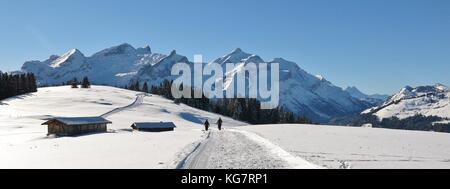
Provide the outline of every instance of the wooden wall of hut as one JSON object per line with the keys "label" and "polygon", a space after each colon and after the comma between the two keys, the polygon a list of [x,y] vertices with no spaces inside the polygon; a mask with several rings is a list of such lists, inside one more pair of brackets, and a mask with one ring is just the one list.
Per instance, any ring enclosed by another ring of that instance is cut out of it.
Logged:
{"label": "wooden wall of hut", "polygon": [[99,132],[106,132],[107,130],[107,124],[96,124],[76,125],[66,125],[62,123],[55,121],[54,121],[48,124],[48,134],[64,135],[68,135],[68,136],[81,134]]}

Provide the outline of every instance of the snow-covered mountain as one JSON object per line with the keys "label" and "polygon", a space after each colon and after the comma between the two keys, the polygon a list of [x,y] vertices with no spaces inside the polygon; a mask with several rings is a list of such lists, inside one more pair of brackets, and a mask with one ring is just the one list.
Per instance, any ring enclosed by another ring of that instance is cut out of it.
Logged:
{"label": "snow-covered mountain", "polygon": [[[174,79],[175,77],[170,74],[172,65],[179,62],[183,62],[193,65],[186,56],[180,55],[173,51],[168,55],[153,53],[149,47],[139,48],[136,49],[127,43],[106,49],[87,57],[77,49],[73,49],[61,56],[53,55],[48,59],[44,61],[30,61],[23,64],[22,72],[31,72],[36,75],[40,86],[51,85],[57,85],[71,80],[76,77],[78,80],[87,75],[93,84],[98,84],[114,86],[122,86],[139,81],[142,85],[145,81],[151,85],[156,85],[166,79]],[[352,94],[334,85],[323,77],[310,74],[299,67],[296,63],[279,58],[268,61],[263,60],[260,56],[244,52],[242,49],[238,48],[228,54],[211,62],[217,63],[224,66],[229,63],[238,63],[237,69],[225,74],[233,76],[237,73],[243,71],[245,65],[249,63],[269,63],[267,64],[279,63],[280,67],[280,105],[298,115],[306,116],[318,122],[324,122],[334,117],[355,113],[376,105],[374,102],[352,96]],[[226,85],[233,80],[225,81],[225,87],[230,87]]]}
{"label": "snow-covered mountain", "polygon": [[150,47],[139,48],[137,49],[128,44],[121,44],[121,45],[109,48],[96,53],[90,57],[87,57],[77,49],[73,49],[61,56],[53,55],[48,59],[42,62],[40,61],[33,61],[25,62],[22,67],[22,71],[27,72],[33,72],[37,77],[40,86],[60,84],[76,78],[80,79],[85,76],[88,76],[91,81],[96,84],[102,84],[116,86],[120,86],[128,84],[129,80],[144,66],[148,64],[154,64],[160,61],[165,55],[156,53],[152,53]]}
{"label": "snow-covered mountain", "polygon": [[174,50],[167,56],[163,56],[154,64],[147,64],[140,69],[137,74],[132,77],[131,83],[138,81],[142,83],[146,82],[150,85],[157,85],[166,80],[174,80],[178,76],[172,76],[171,73],[172,66],[178,63],[184,63],[191,64],[187,57],[180,55]]}
{"label": "snow-covered mountain", "polygon": [[360,91],[358,88],[354,87],[348,87],[344,90],[347,92],[353,97],[361,100],[369,102],[373,104],[380,105],[386,101],[389,97],[388,95],[382,95],[378,94],[368,95]]}
{"label": "snow-covered mountain", "polygon": [[[269,64],[278,63],[280,70],[280,106],[294,112],[298,115],[303,115],[317,121],[327,121],[334,117],[353,113],[359,109],[372,105],[372,103],[368,103],[355,98],[341,88],[334,85],[321,76],[315,76],[300,68],[298,64],[281,58],[276,58],[272,60],[268,61],[263,60],[260,56],[247,53],[238,48],[226,55],[211,62],[220,64],[224,66],[228,63],[239,63],[235,70],[225,74],[228,76],[235,75],[243,70],[245,65],[249,63],[265,63]],[[225,81],[225,87],[230,86],[231,81]]]}
{"label": "snow-covered mountain", "polygon": [[437,84],[433,86],[421,86],[413,88],[414,87],[407,86],[403,88],[396,94],[392,96],[385,102],[382,105],[365,110],[362,114],[371,114],[375,115],[381,119],[384,118],[396,117],[402,119],[421,114],[425,116],[436,116],[444,118],[450,118],[450,90],[445,86],[441,84]]}

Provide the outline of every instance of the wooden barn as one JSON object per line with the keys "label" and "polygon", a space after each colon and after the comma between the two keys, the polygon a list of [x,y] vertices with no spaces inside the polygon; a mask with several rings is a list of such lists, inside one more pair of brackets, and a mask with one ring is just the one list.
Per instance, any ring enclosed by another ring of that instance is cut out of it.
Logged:
{"label": "wooden barn", "polygon": [[107,132],[107,124],[111,124],[112,122],[105,119],[101,117],[59,117],[48,120],[41,125],[48,125],[48,134],[55,134],[61,136],[71,136],[89,133],[103,132]]}
{"label": "wooden barn", "polygon": [[174,123],[170,122],[143,122],[139,123],[133,123],[133,125],[131,126],[134,130],[152,132],[158,132],[169,131],[173,131],[176,127]]}

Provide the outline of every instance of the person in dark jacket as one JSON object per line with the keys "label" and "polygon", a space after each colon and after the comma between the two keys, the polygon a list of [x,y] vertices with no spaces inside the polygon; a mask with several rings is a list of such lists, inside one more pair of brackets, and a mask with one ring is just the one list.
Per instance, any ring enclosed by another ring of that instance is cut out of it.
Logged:
{"label": "person in dark jacket", "polygon": [[222,128],[222,124],[223,122],[221,118],[219,118],[217,122],[218,128],[220,131]]}
{"label": "person in dark jacket", "polygon": [[208,120],[206,120],[204,124],[206,132],[207,131],[208,131],[210,124]]}

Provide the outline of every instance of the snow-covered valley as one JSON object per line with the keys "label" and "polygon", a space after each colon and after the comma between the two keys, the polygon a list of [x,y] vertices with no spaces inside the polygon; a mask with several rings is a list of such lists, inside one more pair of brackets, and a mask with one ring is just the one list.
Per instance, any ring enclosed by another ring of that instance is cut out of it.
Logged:
{"label": "snow-covered valley", "polygon": [[326,168],[379,169],[446,169],[450,168],[450,141],[450,134],[433,132],[397,130],[391,129],[331,126],[306,125],[263,125],[257,126],[242,127],[242,130],[253,132],[269,140],[278,145],[292,154],[303,158],[311,162]]}
{"label": "snow-covered valley", "polygon": [[[106,86],[94,86],[90,89],[72,89],[68,86],[39,88],[38,92],[3,100],[0,104],[0,168],[175,168],[179,167],[182,161],[189,165],[183,168],[368,168],[450,168],[450,134],[429,132],[392,130],[386,129],[307,125],[250,125],[228,118],[175,103],[155,95],[145,94]],[[73,137],[47,138],[47,126],[40,125],[47,119],[56,116],[101,116],[111,121],[107,133],[92,134]],[[131,130],[132,122],[153,122],[166,121],[175,123],[177,127],[173,132],[140,132]],[[223,118],[225,130],[219,131],[214,128],[208,132],[203,131],[202,123],[208,118],[213,124],[219,117]]]}
{"label": "snow-covered valley", "polygon": [[[68,86],[58,87],[40,88],[39,92],[2,101],[0,108],[0,168],[174,168],[177,164],[194,145],[204,138],[206,134],[202,131],[201,122],[206,118],[217,119],[216,115],[198,110],[182,105],[177,105],[170,101],[158,96],[145,96],[141,105],[130,107],[109,115],[107,119],[113,122],[108,128],[108,133],[87,135],[76,137],[46,138],[47,128],[42,125],[43,119],[53,116],[98,116],[120,107],[124,107],[135,101],[136,96],[140,93],[109,87],[95,86],[91,89],[72,89]],[[175,132],[152,133],[132,132],[130,127],[134,121],[172,121],[178,126]],[[235,125],[244,125],[239,122],[225,118],[226,121]]]}

